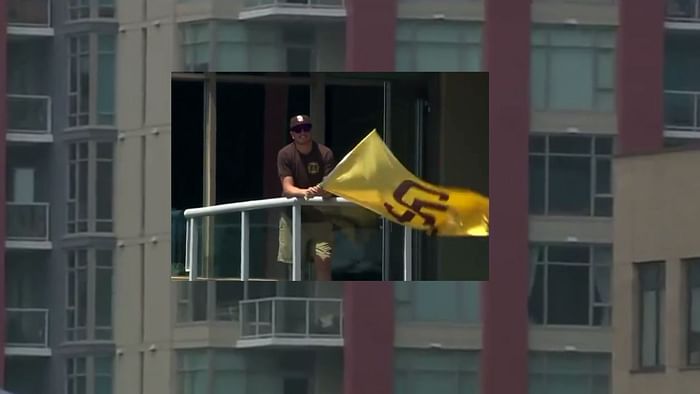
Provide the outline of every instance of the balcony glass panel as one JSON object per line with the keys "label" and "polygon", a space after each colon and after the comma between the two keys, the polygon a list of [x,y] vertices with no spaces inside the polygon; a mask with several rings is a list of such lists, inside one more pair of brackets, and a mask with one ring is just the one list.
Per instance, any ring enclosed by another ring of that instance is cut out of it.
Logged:
{"label": "balcony glass panel", "polygon": [[10,25],[40,27],[46,27],[50,26],[50,0],[8,0],[8,20]]}
{"label": "balcony glass panel", "polygon": [[7,342],[8,346],[28,347],[46,347],[48,343],[47,340],[48,330],[48,309],[36,308],[7,308]]}
{"label": "balcony glass panel", "polygon": [[342,338],[342,323],[343,315],[341,299],[324,299],[300,297],[274,297],[270,298],[249,300],[240,302],[241,316],[241,339],[249,339],[273,337],[280,338]]}
{"label": "balcony glass panel", "polygon": [[700,92],[680,91],[671,91],[667,90],[664,95],[665,99],[665,126],[666,130],[679,131],[689,131],[700,132]]}
{"label": "balcony glass panel", "polygon": [[49,203],[17,203],[7,202],[7,236],[8,240],[44,241],[48,240]]}
{"label": "balcony glass panel", "polygon": [[9,116],[8,125],[9,132],[38,133],[48,133],[50,130],[50,120],[51,102],[49,96],[15,95],[10,94],[7,99]]}
{"label": "balcony glass panel", "polygon": [[667,6],[666,15],[668,20],[677,21],[695,21],[700,22],[700,0],[667,0]]}

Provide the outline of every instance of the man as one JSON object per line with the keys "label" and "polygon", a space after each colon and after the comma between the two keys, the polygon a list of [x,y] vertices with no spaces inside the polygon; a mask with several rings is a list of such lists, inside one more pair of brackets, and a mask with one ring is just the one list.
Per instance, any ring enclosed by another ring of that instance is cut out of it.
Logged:
{"label": "man", "polygon": [[[293,141],[279,151],[277,159],[278,174],[282,187],[282,194],[287,197],[308,198],[317,196],[330,197],[331,195],[323,190],[318,186],[325,176],[329,174],[335,165],[334,155],[328,147],[313,140],[311,135],[312,123],[310,117],[306,115],[297,115],[290,119],[290,134]],[[320,210],[313,207],[302,207],[302,262],[308,254],[309,243],[313,248],[315,275],[315,279],[321,281],[331,280],[331,258],[333,234],[332,224],[328,222]],[[292,260],[292,248],[291,217],[287,214],[283,214],[280,220],[279,248],[278,261],[291,264]]]}

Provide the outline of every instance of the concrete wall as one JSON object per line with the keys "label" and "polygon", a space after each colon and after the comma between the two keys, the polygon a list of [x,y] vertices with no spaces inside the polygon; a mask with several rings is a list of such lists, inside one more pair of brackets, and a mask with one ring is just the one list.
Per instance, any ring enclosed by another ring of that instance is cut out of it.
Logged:
{"label": "concrete wall", "polygon": [[174,69],[173,59],[176,42],[174,18],[175,0],[127,0],[119,2],[118,17],[125,31],[120,33],[118,39],[120,54],[117,67],[118,106],[118,124],[121,137],[117,143],[115,155],[115,232],[122,245],[115,253],[115,345],[124,353],[115,360],[115,392],[144,392],[156,394],[166,394],[174,391],[174,386],[171,344],[174,318],[170,288],[170,104],[170,70]]}
{"label": "concrete wall", "polygon": [[[680,259],[700,256],[700,246],[697,236],[700,232],[700,203],[700,183],[697,176],[697,170],[700,166],[700,150],[620,158],[614,162],[615,186],[615,237],[613,283],[613,361],[612,370],[613,382],[612,391],[616,394],[637,393],[641,394],[662,392],[670,394],[695,392],[700,385],[700,370],[684,370],[685,360],[685,320],[684,273]],[[651,260],[664,260],[666,273],[665,313],[663,317],[665,349],[665,371],[650,373],[635,372],[638,351],[636,281],[634,263]]]}

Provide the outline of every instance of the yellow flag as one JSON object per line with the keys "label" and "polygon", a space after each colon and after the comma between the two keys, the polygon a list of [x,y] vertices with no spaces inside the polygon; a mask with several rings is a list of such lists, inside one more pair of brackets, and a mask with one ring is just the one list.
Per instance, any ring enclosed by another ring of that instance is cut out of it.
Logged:
{"label": "yellow flag", "polygon": [[320,185],[324,190],[349,200],[394,222],[434,234],[446,236],[488,236],[489,202],[488,198],[467,189],[439,187],[423,181],[416,177],[401,164],[384,143],[375,129],[341,160],[335,168]]}

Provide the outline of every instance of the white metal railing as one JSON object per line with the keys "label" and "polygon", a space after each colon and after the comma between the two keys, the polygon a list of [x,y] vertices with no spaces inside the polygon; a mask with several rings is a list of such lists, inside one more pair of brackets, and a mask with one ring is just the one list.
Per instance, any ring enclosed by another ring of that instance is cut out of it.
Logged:
{"label": "white metal railing", "polygon": [[7,202],[6,222],[7,240],[36,241],[45,241],[49,240],[49,203],[43,202]]}
{"label": "white metal railing", "polygon": [[239,301],[240,339],[271,338],[275,337],[296,338],[343,338],[343,312],[342,299],[332,298],[284,297],[270,297]]}
{"label": "white metal railing", "polygon": [[664,92],[665,106],[664,120],[665,130],[669,131],[692,132],[700,132],[700,92],[692,91],[665,90]]}
{"label": "white metal railing", "polygon": [[7,345],[18,347],[48,347],[48,327],[49,321],[48,317],[49,311],[47,308],[7,308]]}
{"label": "white metal railing", "polygon": [[[323,199],[319,197],[308,199],[279,197],[269,199],[253,200],[244,202],[224,204],[198,208],[185,209],[184,215],[187,220],[186,229],[186,254],[185,271],[189,273],[189,280],[194,280],[199,277],[199,249],[197,229],[195,219],[199,218],[241,212],[240,273],[240,279],[244,281],[249,279],[250,265],[249,234],[250,224],[249,215],[250,211],[273,208],[292,207],[292,281],[300,281],[302,277],[302,250],[301,241],[302,237],[301,206],[353,206],[352,202],[342,198]],[[404,225],[404,254],[403,259],[404,263],[403,276],[405,281],[412,281],[412,230]]]}
{"label": "white metal railing", "polygon": [[8,0],[7,7],[8,19],[9,25],[33,27],[51,27],[51,0]]}
{"label": "white metal railing", "polygon": [[666,19],[670,21],[687,22],[700,22],[700,0],[667,0]]}
{"label": "white metal railing", "polygon": [[51,130],[51,97],[44,95],[36,95],[8,94],[8,98],[7,102],[8,108],[8,131],[22,133],[49,133]]}
{"label": "white metal railing", "polygon": [[344,7],[344,0],[245,0],[245,7],[248,8],[271,7],[289,7],[312,8],[316,7],[319,8],[333,8]]}

